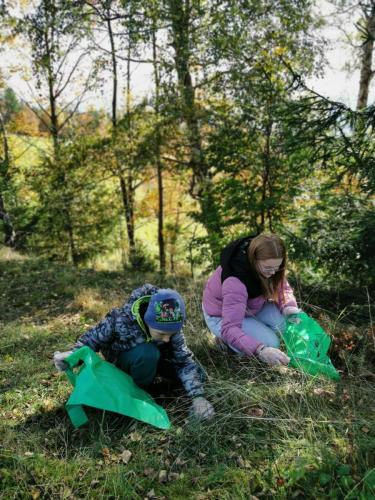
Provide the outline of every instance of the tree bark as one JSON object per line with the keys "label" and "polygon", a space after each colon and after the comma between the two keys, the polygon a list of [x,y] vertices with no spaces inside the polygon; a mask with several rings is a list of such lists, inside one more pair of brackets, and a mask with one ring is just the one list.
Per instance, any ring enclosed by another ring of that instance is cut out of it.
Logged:
{"label": "tree bark", "polygon": [[0,161],[0,180],[2,189],[0,189],[0,218],[3,222],[4,240],[4,244],[11,247],[14,247],[16,242],[16,232],[10,216],[5,206],[4,196],[2,190],[6,185],[8,181],[8,173],[10,162],[10,158],[9,147],[5,125],[2,114],[0,112],[0,126],[2,137],[4,156]]}
{"label": "tree bark", "polygon": [[[117,173],[120,185],[121,196],[126,224],[126,228],[129,247],[129,259],[135,251],[134,208],[134,194],[132,174],[129,169],[126,177],[122,172],[123,165],[116,154]],[[117,50],[114,37],[110,12],[111,1],[107,6],[106,21],[110,45],[112,68],[112,113],[111,117],[112,125],[112,135],[114,142],[117,138],[117,131],[118,127],[117,114],[118,78],[117,63]],[[126,107],[127,128],[130,129],[130,48],[129,46],[127,66]]]}
{"label": "tree bark", "polygon": [[261,225],[260,229],[262,233],[265,230],[266,220],[268,217],[268,228],[272,233],[272,212],[269,206],[267,206],[267,200],[272,196],[271,189],[271,182],[270,178],[271,174],[271,141],[272,129],[273,125],[272,120],[269,120],[266,125],[265,130],[265,147],[263,153],[263,168],[262,181],[261,214]]}
{"label": "tree bark", "polygon": [[160,83],[159,70],[157,61],[156,32],[155,20],[153,20],[152,38],[153,56],[154,81],[155,85],[155,116],[156,120],[155,141],[155,154],[158,188],[158,236],[159,258],[159,266],[161,274],[165,272],[166,262],[164,235],[164,202],[163,198],[164,194],[163,189],[163,168],[160,151],[161,145],[161,135],[159,127],[159,123],[160,111],[159,107],[160,89]]}
{"label": "tree bark", "polygon": [[372,59],[374,50],[375,30],[375,1],[371,0],[370,5],[363,6],[364,20],[363,32],[364,42],[362,46],[361,62],[360,67],[360,77],[359,90],[357,102],[357,111],[367,107],[370,85],[372,79],[374,75],[374,71],[372,68]]}
{"label": "tree bark", "polygon": [[198,201],[202,215],[202,221],[208,234],[222,235],[222,227],[212,190],[212,177],[203,152],[201,133],[198,116],[198,110],[195,98],[195,92],[190,71],[190,35],[192,22],[191,17],[191,0],[167,0],[171,20],[172,42],[175,54],[175,68],[177,73],[178,83],[181,99],[181,112],[187,127],[190,153],[190,167],[192,171],[192,179],[190,193]]}

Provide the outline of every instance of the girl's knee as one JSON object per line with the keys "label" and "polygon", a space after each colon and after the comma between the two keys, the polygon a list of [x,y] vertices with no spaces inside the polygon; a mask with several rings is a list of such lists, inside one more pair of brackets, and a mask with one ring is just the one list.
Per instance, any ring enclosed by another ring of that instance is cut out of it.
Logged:
{"label": "girl's knee", "polygon": [[272,325],[269,326],[276,332],[276,333],[281,334],[285,331],[286,327],[286,322],[283,316],[279,316],[281,317]]}
{"label": "girl's knee", "polygon": [[270,347],[279,348],[280,344],[280,340],[278,336],[272,332],[265,341],[266,342],[262,342],[268,347]]}

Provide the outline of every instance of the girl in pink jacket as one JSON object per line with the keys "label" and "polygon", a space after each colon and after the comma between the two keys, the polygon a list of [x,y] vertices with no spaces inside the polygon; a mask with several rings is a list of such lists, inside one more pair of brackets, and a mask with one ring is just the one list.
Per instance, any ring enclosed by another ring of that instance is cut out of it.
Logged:
{"label": "girl in pink jacket", "polygon": [[286,326],[285,317],[299,312],[293,291],[285,277],[285,271],[287,258],[285,243],[275,234],[262,234],[258,236],[242,238],[231,243],[221,253],[220,265],[209,278],[203,293],[203,312],[209,330],[237,353],[248,355],[255,355],[264,362],[272,365],[281,364],[287,365],[290,359],[279,349],[280,335]]}

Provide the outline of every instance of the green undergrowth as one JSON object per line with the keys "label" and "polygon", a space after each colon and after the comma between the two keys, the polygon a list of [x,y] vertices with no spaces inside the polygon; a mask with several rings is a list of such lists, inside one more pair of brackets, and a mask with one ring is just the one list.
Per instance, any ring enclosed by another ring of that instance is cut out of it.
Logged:
{"label": "green undergrowth", "polygon": [[[362,339],[354,348],[334,353],[341,376],[339,384],[320,378],[313,378],[290,369],[267,368],[255,359],[241,359],[223,354],[209,338],[200,310],[202,283],[183,278],[103,272],[86,269],[79,270],[35,259],[3,258],[0,262],[0,353],[1,412],[0,429],[0,499],[27,498],[186,499],[251,499],[262,498],[373,499],[375,483],[374,380],[369,352],[373,352],[369,325],[351,325],[351,330]],[[89,425],[77,430],[73,429],[63,406],[72,388],[63,374],[57,374],[52,364],[52,355],[55,350],[64,350],[83,332],[101,318],[110,307],[121,304],[131,290],[145,281],[178,288],[186,299],[189,316],[186,327],[187,342],[210,375],[206,387],[207,397],[215,405],[216,417],[212,422],[200,423],[187,420],[189,401],[180,393],[162,396],[160,401],[169,413],[172,423],[171,431],[162,431],[118,415],[89,409]],[[338,339],[347,332],[347,324],[325,309],[324,326]]]}

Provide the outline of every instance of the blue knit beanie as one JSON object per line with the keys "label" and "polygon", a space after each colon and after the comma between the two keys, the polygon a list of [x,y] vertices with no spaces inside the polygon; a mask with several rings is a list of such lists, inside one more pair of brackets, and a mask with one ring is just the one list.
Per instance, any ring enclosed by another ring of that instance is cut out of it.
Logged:
{"label": "blue knit beanie", "polygon": [[145,323],[151,328],[165,332],[178,332],[182,328],[185,317],[185,305],[183,300],[179,293],[171,289],[159,289],[158,292],[152,295],[145,314],[144,319]]}

